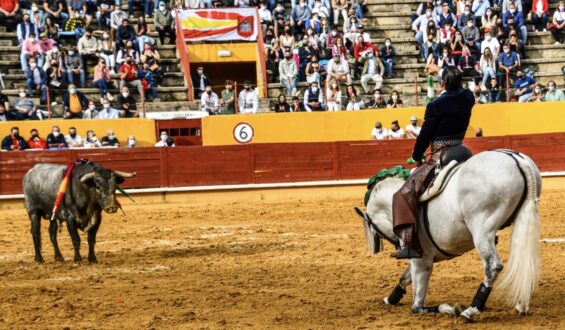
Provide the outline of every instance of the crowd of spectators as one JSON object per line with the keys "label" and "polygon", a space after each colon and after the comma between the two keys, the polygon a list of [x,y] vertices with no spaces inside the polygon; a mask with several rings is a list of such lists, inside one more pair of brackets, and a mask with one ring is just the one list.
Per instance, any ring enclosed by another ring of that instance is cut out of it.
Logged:
{"label": "crowd of spectators", "polygon": [[406,125],[404,130],[400,125],[398,120],[394,120],[391,124],[389,130],[382,126],[382,122],[378,121],[375,123],[375,127],[371,131],[371,139],[374,140],[412,139],[416,139],[420,133],[421,129],[417,116],[411,116],[410,119],[410,123]]}

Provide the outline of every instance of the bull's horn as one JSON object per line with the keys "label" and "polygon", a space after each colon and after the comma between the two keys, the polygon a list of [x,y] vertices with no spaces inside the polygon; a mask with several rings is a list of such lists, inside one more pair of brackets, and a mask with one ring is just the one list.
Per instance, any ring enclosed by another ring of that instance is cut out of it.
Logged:
{"label": "bull's horn", "polygon": [[123,178],[131,178],[135,176],[136,174],[135,172],[133,173],[124,172],[120,171],[114,171],[115,174]]}
{"label": "bull's horn", "polygon": [[95,177],[95,173],[93,172],[89,173],[88,173],[82,176],[80,179],[81,182],[84,183],[88,181],[93,179]]}

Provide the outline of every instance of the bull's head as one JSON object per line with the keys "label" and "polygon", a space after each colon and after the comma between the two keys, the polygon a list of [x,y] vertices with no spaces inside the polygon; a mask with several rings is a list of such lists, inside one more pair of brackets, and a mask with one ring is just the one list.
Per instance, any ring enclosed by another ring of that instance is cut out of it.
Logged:
{"label": "bull's head", "polygon": [[93,186],[95,188],[98,199],[98,203],[103,210],[108,213],[113,213],[117,212],[118,208],[116,201],[115,194],[118,185],[124,182],[126,178],[131,178],[135,176],[135,173],[130,173],[118,171],[112,171],[102,168],[98,168],[93,171],[83,175],[80,179],[82,183]]}

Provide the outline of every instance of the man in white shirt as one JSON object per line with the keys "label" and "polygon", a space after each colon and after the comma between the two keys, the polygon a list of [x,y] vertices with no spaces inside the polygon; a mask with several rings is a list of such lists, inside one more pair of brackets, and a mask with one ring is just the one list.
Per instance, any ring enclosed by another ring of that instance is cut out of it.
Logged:
{"label": "man in white shirt", "polygon": [[202,111],[207,111],[210,115],[214,115],[218,114],[219,106],[219,99],[216,93],[212,91],[212,86],[208,83],[205,88],[205,92],[203,94],[202,92],[201,101]]}
{"label": "man in white shirt", "polygon": [[391,128],[389,131],[389,135],[390,139],[403,139],[405,136],[403,129],[399,126],[399,124],[397,120],[396,120],[391,123]]}
{"label": "man in white shirt", "polygon": [[362,70],[361,80],[361,84],[366,94],[369,94],[370,91],[369,86],[369,80],[375,82],[374,90],[380,89],[382,85],[383,81],[384,70],[384,66],[379,58],[374,53],[371,48],[367,55],[364,66]]}
{"label": "man in white shirt", "polygon": [[416,139],[419,135],[421,130],[421,126],[418,125],[418,120],[417,116],[413,116],[409,119],[411,123],[407,125],[405,129],[406,131],[406,138],[411,139]]}
{"label": "man in white shirt", "polygon": [[351,77],[348,62],[345,60],[343,60],[338,52],[335,52],[332,59],[329,60],[327,64],[327,80],[326,85],[329,85],[330,80],[335,79],[338,83],[344,80],[347,84],[351,84]]}
{"label": "man in white shirt", "polygon": [[428,22],[430,21],[434,21],[433,16],[432,18],[433,7],[429,6],[426,9],[425,13],[416,19],[412,24],[412,30],[416,32],[415,38],[417,42],[421,45],[423,45],[424,41],[424,35],[427,31]]}
{"label": "man in white shirt", "polygon": [[118,119],[119,117],[119,111],[116,109],[111,107],[110,104],[109,100],[107,98],[103,98],[102,100],[102,104],[103,108],[98,114],[97,119]]}
{"label": "man in white shirt", "polygon": [[169,138],[167,133],[166,131],[162,131],[160,134],[160,141],[158,141],[155,145],[155,147],[175,147],[174,141],[170,138]]}
{"label": "man in white shirt", "polygon": [[258,94],[256,90],[251,88],[251,82],[247,80],[244,83],[244,89],[240,92],[238,101],[239,105],[239,112],[243,114],[256,113],[258,109],[258,105],[259,101],[258,98]]}
{"label": "man in white shirt", "polygon": [[384,129],[382,126],[382,123],[379,121],[375,123],[375,127],[373,128],[371,132],[371,136],[372,140],[384,140],[388,139],[388,132],[385,127]]}
{"label": "man in white shirt", "polygon": [[492,37],[491,32],[491,31],[487,29],[484,33],[484,39],[481,43],[481,54],[484,54],[484,51],[487,47],[490,48],[493,58],[497,59],[499,54],[500,46],[500,44],[496,37]]}
{"label": "man in white shirt", "polygon": [[324,99],[322,91],[318,86],[318,82],[315,81],[311,83],[309,88],[305,91],[303,104],[305,109],[307,112],[316,111],[324,111]]}
{"label": "man in white shirt", "polygon": [[76,148],[83,147],[84,145],[83,140],[81,136],[77,134],[76,129],[75,127],[70,127],[68,132],[69,134],[65,136],[65,141],[67,144],[69,148]]}

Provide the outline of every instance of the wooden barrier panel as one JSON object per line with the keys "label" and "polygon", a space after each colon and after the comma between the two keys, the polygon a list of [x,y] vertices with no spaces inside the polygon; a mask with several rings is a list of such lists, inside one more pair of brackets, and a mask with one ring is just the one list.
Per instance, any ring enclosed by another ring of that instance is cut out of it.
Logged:
{"label": "wooden barrier panel", "polygon": [[[26,172],[36,163],[51,163],[64,164],[84,157],[111,169],[137,173],[136,177],[126,181],[125,188],[135,188],[170,187],[264,183],[338,180],[366,178],[385,168],[400,164],[405,164],[412,151],[414,140],[381,141],[260,144],[204,147],[194,146],[166,148],[78,149],[59,151],[0,152],[0,194],[16,194],[22,192],[22,179]],[[514,149],[529,155],[536,163],[541,171],[565,171],[565,133],[545,134],[466,139],[465,143],[476,153],[486,150],[499,148]]]}

